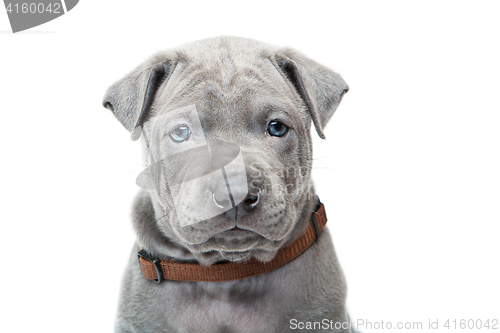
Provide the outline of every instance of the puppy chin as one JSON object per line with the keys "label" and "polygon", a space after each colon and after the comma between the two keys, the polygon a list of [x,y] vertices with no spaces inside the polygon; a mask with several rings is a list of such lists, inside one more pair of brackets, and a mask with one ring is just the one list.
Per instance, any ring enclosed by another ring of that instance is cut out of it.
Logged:
{"label": "puppy chin", "polygon": [[219,252],[222,257],[226,260],[233,262],[243,262],[248,260],[250,256],[251,252],[251,250],[246,250],[248,251],[221,251]]}
{"label": "puppy chin", "polygon": [[265,263],[271,261],[275,256],[278,250],[271,250],[267,251],[254,249],[256,250],[249,250],[240,252],[232,251],[223,251],[219,252],[224,259],[233,262],[240,262],[242,263],[254,258],[261,262]]}
{"label": "puppy chin", "polygon": [[220,262],[227,262],[244,263],[248,261],[253,258],[261,262],[265,263],[269,262],[274,259],[279,249],[249,249],[251,250],[233,251],[216,250],[212,250],[205,252],[192,252],[193,255],[198,262],[202,265],[208,266]]}

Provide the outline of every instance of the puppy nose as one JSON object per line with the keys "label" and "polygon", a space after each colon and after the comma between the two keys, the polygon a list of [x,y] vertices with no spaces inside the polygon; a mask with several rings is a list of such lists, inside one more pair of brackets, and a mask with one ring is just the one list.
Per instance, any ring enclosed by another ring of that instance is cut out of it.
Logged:
{"label": "puppy nose", "polygon": [[242,218],[247,215],[253,212],[257,206],[260,200],[260,196],[258,192],[257,194],[248,194],[243,201],[238,204],[230,209],[223,213],[224,216],[233,220],[237,220]]}
{"label": "puppy nose", "polygon": [[[247,190],[244,191],[238,187],[234,186],[231,187],[233,191],[228,195],[228,191],[226,186],[221,186],[213,192],[213,202],[218,208],[225,211],[221,214],[234,220],[239,219],[251,213],[256,208],[260,201],[260,192],[253,194],[247,193]],[[236,206],[235,204],[234,200],[238,200]],[[245,198],[242,200],[237,198]]]}

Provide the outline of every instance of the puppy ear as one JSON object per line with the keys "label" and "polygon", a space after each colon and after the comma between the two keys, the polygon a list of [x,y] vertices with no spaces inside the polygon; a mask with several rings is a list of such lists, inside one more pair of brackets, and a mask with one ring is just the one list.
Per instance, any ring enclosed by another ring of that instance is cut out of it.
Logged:
{"label": "puppy ear", "polygon": [[137,140],[140,135],[140,127],[146,118],[153,102],[158,89],[166,79],[171,65],[164,59],[153,59],[140,66],[123,78],[117,82],[108,89],[102,102],[103,106],[112,111],[116,117],[128,131],[132,132],[132,139]]}
{"label": "puppy ear", "polygon": [[286,78],[290,81],[308,109],[310,113],[318,135],[325,140],[323,129],[337,108],[343,96],[349,89],[349,87],[340,75],[306,57],[296,53],[286,52],[284,55],[275,57],[277,65]]}

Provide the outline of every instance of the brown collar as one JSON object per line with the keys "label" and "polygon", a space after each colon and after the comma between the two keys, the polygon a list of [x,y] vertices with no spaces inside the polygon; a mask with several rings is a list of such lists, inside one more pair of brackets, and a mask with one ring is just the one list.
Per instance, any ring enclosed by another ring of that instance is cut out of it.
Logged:
{"label": "brown collar", "polygon": [[315,212],[311,215],[311,221],[305,232],[296,240],[289,245],[280,249],[275,257],[271,262],[263,263],[253,258],[243,263],[226,262],[218,263],[208,266],[203,266],[197,263],[186,263],[163,259],[159,259],[153,258],[143,249],[138,252],[139,262],[144,277],[159,283],[164,280],[187,281],[206,281],[210,282],[235,280],[253,276],[268,272],[286,264],[297,257],[313,244],[326,224],[327,220],[325,209],[323,204],[319,203],[318,207]]}

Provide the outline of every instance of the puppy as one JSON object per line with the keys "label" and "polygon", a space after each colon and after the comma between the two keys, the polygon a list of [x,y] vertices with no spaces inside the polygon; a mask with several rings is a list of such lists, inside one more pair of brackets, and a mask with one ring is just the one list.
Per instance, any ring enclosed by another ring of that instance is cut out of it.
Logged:
{"label": "puppy", "polygon": [[[276,47],[248,39],[229,37],[220,37],[199,41],[156,54],[109,88],[102,102],[132,134],[134,140],[140,137],[144,150],[144,162],[148,167],[136,180],[142,188],[134,204],[133,219],[137,240],[123,279],[115,332],[295,332],[301,330],[328,332],[351,332],[345,307],[346,285],[327,229],[319,230],[313,217],[319,206],[311,179],[312,152],[311,121],[320,137],[324,138],[323,130],[349,87],[339,75],[291,49]],[[307,249],[287,263],[269,270],[279,254],[305,234],[310,226],[314,224],[317,238]],[[221,267],[231,267],[246,272],[248,267],[269,267],[237,278],[214,276],[212,271]],[[163,259],[172,269],[190,267],[184,277],[167,279],[168,269],[157,263]]]}

